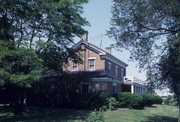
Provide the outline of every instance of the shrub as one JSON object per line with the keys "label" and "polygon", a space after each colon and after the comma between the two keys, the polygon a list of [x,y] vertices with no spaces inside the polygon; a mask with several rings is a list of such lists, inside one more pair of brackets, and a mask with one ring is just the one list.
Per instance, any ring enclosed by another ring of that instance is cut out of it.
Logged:
{"label": "shrub", "polygon": [[156,96],[151,94],[142,94],[143,100],[142,102],[144,106],[152,106],[154,104],[162,104],[163,101],[161,97],[160,96]]}
{"label": "shrub", "polygon": [[175,98],[171,98],[169,101],[169,105],[176,106],[178,105],[178,103],[176,99]]}
{"label": "shrub", "polygon": [[96,111],[96,110],[92,112],[86,120],[88,122],[104,122],[103,115],[103,111],[99,110],[101,111]]}
{"label": "shrub", "polygon": [[142,99],[143,97],[142,104],[145,106],[152,106],[154,103],[154,95],[150,94],[142,94]]}
{"label": "shrub", "polygon": [[142,97],[140,94],[133,94],[126,92],[122,93],[119,93],[115,95],[114,96],[118,102],[119,102],[118,107],[123,107],[134,108],[135,109],[144,107],[142,103],[143,98]]}
{"label": "shrub", "polygon": [[110,97],[112,98],[108,98],[106,103],[106,107],[107,109],[112,111],[115,110],[119,103],[114,97]]}
{"label": "shrub", "polygon": [[156,104],[162,104],[163,100],[160,96],[154,96],[154,100],[153,103]]}
{"label": "shrub", "polygon": [[82,93],[83,94],[79,95],[78,99],[76,100],[79,104],[75,106],[79,106],[79,108],[84,109],[98,109],[103,106],[105,105],[107,97],[107,94],[105,92],[101,91],[99,92],[94,92],[86,94]]}
{"label": "shrub", "polygon": [[72,77],[70,80],[64,81],[58,77],[52,77],[54,78],[49,77],[51,78],[46,78],[42,79],[38,82],[32,85],[32,87],[27,93],[27,104],[29,105],[41,107],[67,108],[72,109],[98,109],[104,105],[106,101],[107,97],[107,93],[106,95],[105,92],[98,92],[88,93],[78,92],[78,89],[80,92],[80,81],[75,82]]}
{"label": "shrub", "polygon": [[163,101],[164,103],[164,104],[168,105],[177,106],[178,104],[177,99],[173,97],[169,97],[167,98]]}

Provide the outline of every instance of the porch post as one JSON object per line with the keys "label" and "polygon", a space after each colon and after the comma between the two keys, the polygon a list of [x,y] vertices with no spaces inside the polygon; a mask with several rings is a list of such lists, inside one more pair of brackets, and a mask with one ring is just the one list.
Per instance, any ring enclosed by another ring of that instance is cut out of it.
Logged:
{"label": "porch post", "polygon": [[134,93],[134,85],[132,83],[131,88],[131,93]]}

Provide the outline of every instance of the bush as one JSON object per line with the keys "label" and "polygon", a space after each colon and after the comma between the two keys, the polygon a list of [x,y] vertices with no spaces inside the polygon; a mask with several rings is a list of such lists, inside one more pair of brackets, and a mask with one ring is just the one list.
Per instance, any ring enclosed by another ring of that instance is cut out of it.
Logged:
{"label": "bush", "polygon": [[162,104],[163,100],[160,96],[154,96],[154,100],[153,103],[156,104]]}
{"label": "bush", "polygon": [[106,106],[106,110],[107,109],[112,111],[115,110],[119,103],[114,97],[110,97],[112,98],[108,98],[106,104],[105,108]]}
{"label": "bush", "polygon": [[162,104],[163,101],[161,97],[160,96],[156,96],[151,94],[142,94],[143,100],[142,102],[144,106],[152,106],[154,104]]}
{"label": "bush", "polygon": [[178,102],[176,98],[172,97],[170,97],[166,98],[163,102],[164,102],[164,104],[168,105],[177,106],[178,104]]}
{"label": "bush", "polygon": [[[104,105],[105,105],[105,103],[107,98],[107,94],[104,92],[99,92],[87,93],[79,92],[80,90],[80,81],[75,81],[77,78],[77,76],[75,77],[67,79],[67,81],[63,81],[62,79],[58,77],[54,77],[44,78],[32,85],[32,87],[27,93],[27,105],[42,107],[64,108],[73,109],[98,109]],[[86,81],[82,80],[83,81],[85,82]]]}
{"label": "bush", "polygon": [[105,92],[101,91],[99,92],[94,92],[86,94],[82,93],[77,95],[76,97],[78,97],[76,100],[76,102],[79,103],[75,106],[81,109],[98,109],[105,105],[107,97],[107,94]]}
{"label": "bush", "polygon": [[118,107],[125,107],[137,109],[138,108],[143,108],[144,107],[142,103],[143,98],[142,97],[140,94],[133,94],[126,92],[122,93],[119,93],[115,95],[114,96],[118,102],[119,102]]}
{"label": "bush", "polygon": [[103,111],[99,110],[101,111],[95,111],[97,110],[93,111],[90,115],[86,120],[88,122],[104,122],[103,115]]}
{"label": "bush", "polygon": [[152,106],[154,103],[154,95],[150,94],[142,94],[142,99],[143,97],[142,104],[145,106]]}

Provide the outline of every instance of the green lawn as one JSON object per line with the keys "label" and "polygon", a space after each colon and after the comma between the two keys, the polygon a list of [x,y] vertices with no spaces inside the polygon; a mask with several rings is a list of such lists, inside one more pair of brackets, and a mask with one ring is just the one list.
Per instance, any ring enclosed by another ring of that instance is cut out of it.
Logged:
{"label": "green lawn", "polygon": [[127,109],[121,109],[114,111],[108,111],[104,113],[104,117],[106,121],[111,122],[142,122],[146,121],[157,122],[177,122],[178,115],[178,111],[177,107],[173,106],[161,105],[157,105],[150,107],[146,107],[146,108],[141,110]]}
{"label": "green lawn", "polygon": [[[147,108],[141,110],[127,109],[120,109],[113,111],[108,111],[104,113],[104,117],[106,122],[140,122],[144,121],[161,122],[177,122],[178,112],[178,111],[177,107],[173,106],[161,105],[156,105],[152,107],[145,107]],[[88,116],[91,112],[90,111],[78,110],[73,110],[45,109],[31,108],[27,110],[26,114],[22,117],[14,117],[12,113],[7,109],[2,109],[4,108],[0,107],[0,122],[2,121],[9,122],[64,122],[62,121],[75,122],[84,121]]]}

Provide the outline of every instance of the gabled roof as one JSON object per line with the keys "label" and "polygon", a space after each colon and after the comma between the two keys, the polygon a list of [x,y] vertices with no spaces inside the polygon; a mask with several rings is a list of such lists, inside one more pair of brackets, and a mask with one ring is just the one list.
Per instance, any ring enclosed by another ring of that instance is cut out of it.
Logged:
{"label": "gabled roof", "polygon": [[86,49],[87,48],[95,52],[100,55],[102,59],[106,59],[116,64],[122,66],[120,67],[126,68],[128,65],[119,59],[112,55],[108,53],[102,49],[86,41],[82,40],[77,43],[72,47],[74,50],[78,50],[82,44],[86,45]]}
{"label": "gabled roof", "polygon": [[80,41],[73,46],[73,49],[77,50],[78,49],[79,49],[82,44],[86,45],[87,47],[88,48],[94,51],[99,54],[106,54],[106,52],[100,48],[86,41],[82,40]]}

